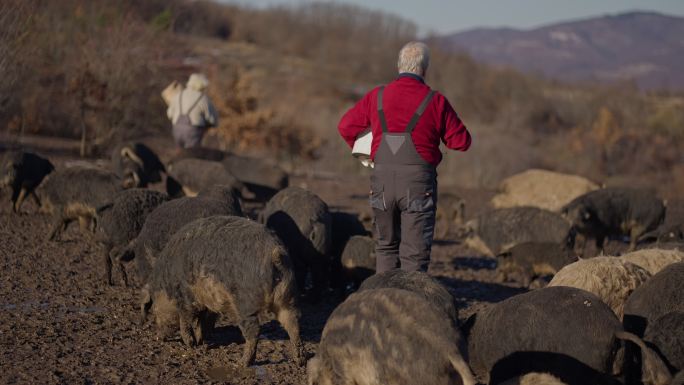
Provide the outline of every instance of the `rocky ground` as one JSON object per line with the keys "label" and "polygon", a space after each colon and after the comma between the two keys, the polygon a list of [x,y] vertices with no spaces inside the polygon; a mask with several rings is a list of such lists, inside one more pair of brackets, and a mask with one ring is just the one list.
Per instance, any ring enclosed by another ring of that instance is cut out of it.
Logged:
{"label": "rocky ground", "polygon": [[[11,214],[7,193],[3,192],[0,202],[0,383],[43,384],[223,383],[232,384],[305,384],[305,369],[290,361],[287,335],[275,320],[262,326],[255,364],[243,370],[235,365],[241,355],[244,341],[236,327],[220,323],[206,345],[198,348],[185,347],[178,337],[169,341],[157,341],[154,326],[149,323],[138,324],[138,289],[123,287],[116,274],[114,287],[105,283],[100,247],[73,224],[56,243],[47,241],[49,217],[36,212],[35,204],[27,201],[21,215]],[[435,241],[429,273],[448,286],[459,304],[460,318],[464,319],[485,304],[501,300],[526,290],[510,283],[497,282],[494,259],[478,256],[454,239],[444,239]],[[365,176],[324,174],[293,177],[291,184],[307,188],[319,194],[333,209],[358,213],[367,211],[368,180]],[[314,355],[326,319],[338,303],[330,294],[319,304],[302,304],[301,331],[307,355]],[[493,193],[489,191],[451,189],[442,186],[441,191],[450,190],[468,200],[467,217],[485,208]],[[70,158],[61,157],[55,160],[59,168]]]}

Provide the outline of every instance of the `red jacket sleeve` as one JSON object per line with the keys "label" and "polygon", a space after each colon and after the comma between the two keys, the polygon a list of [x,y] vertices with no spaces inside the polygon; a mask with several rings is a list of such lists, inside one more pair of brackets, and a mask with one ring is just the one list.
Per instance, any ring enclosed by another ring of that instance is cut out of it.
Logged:
{"label": "red jacket sleeve", "polygon": [[463,151],[467,151],[471,144],[472,140],[471,136],[466,127],[452,107],[447,99],[443,98],[444,102],[442,112],[442,125],[443,129],[442,134],[442,140],[449,149]]}
{"label": "red jacket sleeve", "polygon": [[343,139],[347,142],[348,146],[352,148],[357,136],[371,125],[370,117],[371,107],[372,109],[371,103],[373,90],[366,95],[343,115],[338,125],[338,130]]}

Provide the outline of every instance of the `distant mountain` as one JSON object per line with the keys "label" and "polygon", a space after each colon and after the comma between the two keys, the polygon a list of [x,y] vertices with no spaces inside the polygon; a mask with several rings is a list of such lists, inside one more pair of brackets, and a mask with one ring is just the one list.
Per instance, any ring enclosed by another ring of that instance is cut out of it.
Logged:
{"label": "distant mountain", "polygon": [[551,25],[530,30],[520,30],[508,28],[485,28],[471,30],[441,37],[440,44],[450,50],[467,52],[477,60],[496,65],[513,67],[525,72],[540,73],[552,78],[568,81],[578,80],[599,81],[634,80],[640,87],[650,89],[659,88],[684,89],[684,18],[649,12],[633,12]]}

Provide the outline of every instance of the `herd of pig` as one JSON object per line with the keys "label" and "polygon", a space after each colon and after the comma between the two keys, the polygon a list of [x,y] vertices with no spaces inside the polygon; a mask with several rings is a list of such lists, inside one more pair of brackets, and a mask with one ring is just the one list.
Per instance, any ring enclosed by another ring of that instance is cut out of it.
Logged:
{"label": "herd of pig", "polygon": [[[151,314],[162,340],[177,334],[189,346],[202,345],[220,317],[238,326],[245,340],[240,366],[254,363],[260,324],[275,318],[289,335],[292,360],[307,367],[308,384],[623,384],[684,385],[684,254],[678,246],[683,240],[684,225],[663,226],[667,204],[648,192],[621,188],[602,188],[581,177],[533,169],[505,180],[490,209],[465,222],[463,199],[444,193],[438,203],[438,237],[456,236],[478,254],[496,258],[501,281],[515,280],[531,290],[486,307],[461,323],[454,298],[441,283],[425,273],[396,270],[374,275],[374,246],[370,231],[355,214],[332,211],[318,195],[299,187],[288,187],[288,174],[267,161],[204,148],[181,151],[166,165],[143,143],[129,143],[116,147],[108,164],[75,163],[56,170],[50,161],[28,151],[6,151],[1,158],[0,185],[11,191],[12,210],[19,216],[24,199],[30,196],[41,210],[52,215],[48,240],[57,241],[70,222],[77,220],[86,237],[102,246],[103,276],[111,286],[114,266],[127,286],[130,282],[128,271],[135,271],[135,283],[140,289],[141,323]],[[318,302],[322,295],[347,296],[327,320],[315,356],[306,358],[299,333],[299,300]],[[629,252],[619,256],[603,256],[606,241],[629,241]],[[601,256],[583,259],[587,239],[594,239]],[[165,185],[164,192],[146,188],[152,184]]]}

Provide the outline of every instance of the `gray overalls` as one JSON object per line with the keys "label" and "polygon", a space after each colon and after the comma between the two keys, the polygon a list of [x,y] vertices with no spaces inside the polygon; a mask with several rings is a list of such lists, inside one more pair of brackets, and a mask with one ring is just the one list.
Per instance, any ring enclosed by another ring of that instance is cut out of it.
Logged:
{"label": "gray overalls", "polygon": [[204,95],[202,92],[198,98],[190,107],[187,112],[183,113],[182,98],[183,90],[179,94],[179,116],[175,124],[173,124],[172,131],[173,136],[176,143],[180,148],[190,148],[199,146],[205,131],[204,127],[196,126],[193,125],[189,116],[190,112],[195,108]]}
{"label": "gray overalls", "polygon": [[434,230],[437,193],[436,168],[424,160],[416,150],[411,134],[422,114],[432,98],[434,91],[430,91],[417,109],[404,132],[398,133],[389,133],[382,103],[384,87],[380,87],[377,98],[378,114],[382,130],[382,137],[374,159],[375,166],[371,179],[370,203],[374,213],[377,234],[376,249],[376,272],[378,273],[399,267],[397,263],[401,262],[401,269],[408,271],[427,271]]}

